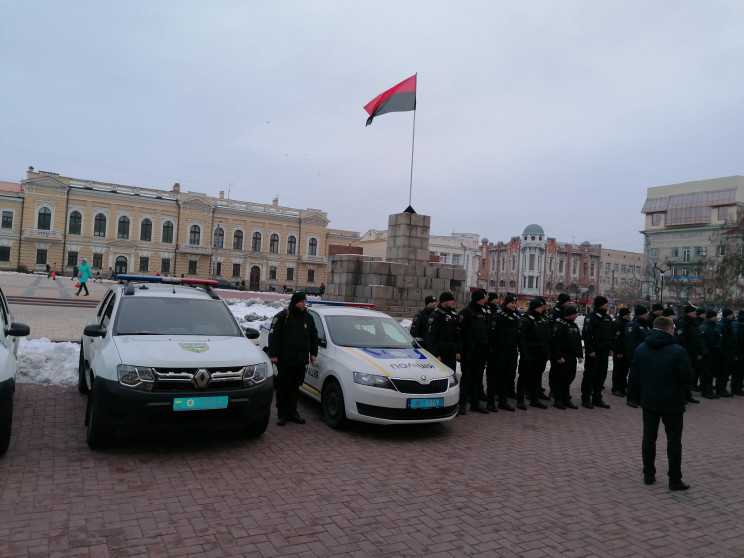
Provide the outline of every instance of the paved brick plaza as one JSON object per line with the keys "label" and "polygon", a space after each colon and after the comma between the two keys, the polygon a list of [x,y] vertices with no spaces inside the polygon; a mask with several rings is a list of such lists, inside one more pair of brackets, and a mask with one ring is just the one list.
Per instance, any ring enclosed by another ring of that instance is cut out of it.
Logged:
{"label": "paved brick plaza", "polygon": [[643,486],[640,470],[640,413],[611,398],[612,410],[538,410],[482,416],[469,415],[440,426],[389,428],[360,425],[339,433],[323,425],[317,405],[303,398],[300,411],[309,419],[306,425],[271,426],[261,440],[244,442],[230,433],[165,434],[127,441],[104,452],[93,452],[85,445],[83,421],[86,400],[75,389],[22,383],[17,390],[15,420],[10,450],[0,463],[0,556],[163,556],[297,556],[392,556],[572,556],[743,556],[744,485],[741,438],[744,421],[744,398],[701,403],[686,414],[683,472],[693,488],[685,493],[672,493],[665,487],[666,458],[662,447],[657,462],[660,479],[655,486]]}

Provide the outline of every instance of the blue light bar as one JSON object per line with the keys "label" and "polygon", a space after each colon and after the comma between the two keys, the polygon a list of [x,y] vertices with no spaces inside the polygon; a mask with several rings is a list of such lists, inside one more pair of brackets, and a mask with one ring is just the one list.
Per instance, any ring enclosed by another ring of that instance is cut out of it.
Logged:
{"label": "blue light bar", "polygon": [[138,281],[143,282],[163,282],[163,277],[159,276],[150,276],[128,275],[120,274],[116,276],[118,280]]}
{"label": "blue light bar", "polygon": [[350,307],[371,308],[375,308],[376,304],[366,303],[343,302],[341,301],[325,301],[309,300],[308,298],[307,303],[308,306],[321,305],[333,306]]}

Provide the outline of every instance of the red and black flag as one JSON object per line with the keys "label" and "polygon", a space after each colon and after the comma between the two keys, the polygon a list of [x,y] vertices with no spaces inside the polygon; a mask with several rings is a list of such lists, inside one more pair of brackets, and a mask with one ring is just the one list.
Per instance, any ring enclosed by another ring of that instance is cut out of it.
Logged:
{"label": "red and black flag", "polygon": [[366,122],[367,126],[371,124],[374,117],[391,112],[398,112],[411,111],[416,109],[416,75],[414,75],[381,94],[368,103],[364,108],[370,116]]}

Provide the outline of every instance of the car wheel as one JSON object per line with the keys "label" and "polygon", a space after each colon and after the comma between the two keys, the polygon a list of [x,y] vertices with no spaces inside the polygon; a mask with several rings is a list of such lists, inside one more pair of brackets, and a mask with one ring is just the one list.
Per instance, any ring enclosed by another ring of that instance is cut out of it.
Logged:
{"label": "car wheel", "polygon": [[84,394],[84,395],[89,393],[90,389],[87,382],[85,360],[82,339],[81,344],[79,360],[78,379],[78,387],[79,393]]}
{"label": "car wheel", "polygon": [[242,436],[249,438],[255,438],[261,436],[267,429],[270,419],[270,412],[268,412],[263,416],[256,420],[247,422],[242,425],[240,431]]}
{"label": "car wheel", "polygon": [[345,427],[347,423],[347,419],[345,411],[345,405],[343,393],[341,387],[337,381],[333,380],[323,389],[322,396],[322,409],[325,422],[332,428],[337,429],[341,429]]}
{"label": "car wheel", "polygon": [[6,452],[9,446],[11,433],[13,406],[13,396],[11,395],[0,402],[0,456],[3,456]]}
{"label": "car wheel", "polygon": [[88,395],[88,402],[86,412],[86,427],[87,425],[86,439],[88,446],[92,449],[100,449],[106,446],[111,437],[111,433],[105,416],[105,412],[100,408],[100,404],[96,401],[95,389],[91,389]]}

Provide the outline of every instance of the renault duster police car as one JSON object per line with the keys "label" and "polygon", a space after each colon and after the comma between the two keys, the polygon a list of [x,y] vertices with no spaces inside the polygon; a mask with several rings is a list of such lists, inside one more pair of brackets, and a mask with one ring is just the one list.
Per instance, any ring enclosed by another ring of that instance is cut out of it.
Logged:
{"label": "renault duster police car", "polygon": [[173,424],[187,426],[195,422],[222,422],[239,426],[247,437],[263,434],[268,425],[273,394],[273,378],[270,360],[248,339],[258,337],[258,331],[249,328],[244,335],[231,312],[212,288],[216,281],[140,276],[118,275],[119,283],[111,286],[98,306],[95,315],[84,329],[79,360],[79,392],[89,394],[85,420],[88,446],[95,449],[110,441],[114,429]]}
{"label": "renault duster police car", "polygon": [[30,331],[29,326],[14,321],[4,294],[0,288],[0,456],[5,454],[9,446],[11,432],[13,409],[13,401],[17,371],[17,363],[16,359],[19,340],[19,337],[29,335]]}
{"label": "renault duster police car", "polygon": [[[343,428],[349,420],[380,424],[407,424],[448,421],[456,416],[459,397],[459,387],[454,372],[421,347],[398,322],[386,314],[370,309],[374,305],[308,301],[307,310],[314,320],[319,336],[319,349],[316,361],[307,365],[301,391],[321,403],[324,420],[331,428]],[[269,324],[261,326],[261,347],[267,347]]]}

